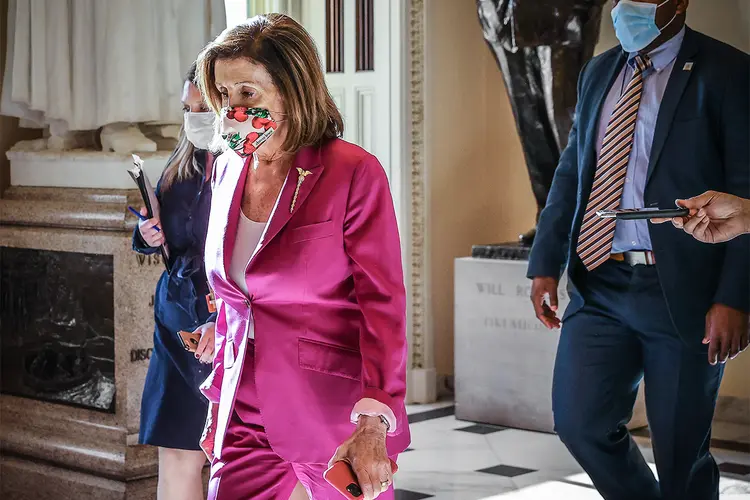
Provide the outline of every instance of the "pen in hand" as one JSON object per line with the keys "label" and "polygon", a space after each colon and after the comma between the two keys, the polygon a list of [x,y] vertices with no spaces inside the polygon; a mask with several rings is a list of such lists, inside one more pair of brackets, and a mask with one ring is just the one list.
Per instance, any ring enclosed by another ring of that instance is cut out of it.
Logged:
{"label": "pen in hand", "polygon": [[[136,210],[131,206],[127,206],[128,210],[132,213],[142,221],[144,222],[149,220],[148,218],[142,215]],[[160,228],[158,226],[154,225],[153,227],[157,232],[161,232]]]}

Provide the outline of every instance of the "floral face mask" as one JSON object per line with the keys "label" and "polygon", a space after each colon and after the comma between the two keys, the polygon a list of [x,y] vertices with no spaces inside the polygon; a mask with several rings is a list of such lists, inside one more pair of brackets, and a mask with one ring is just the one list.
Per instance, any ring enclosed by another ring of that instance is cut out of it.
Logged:
{"label": "floral face mask", "polygon": [[221,109],[221,118],[220,133],[226,144],[240,156],[244,158],[251,155],[265,142],[272,136],[277,127],[277,123],[270,118],[270,111],[260,108],[250,108],[238,106],[228,106]]}

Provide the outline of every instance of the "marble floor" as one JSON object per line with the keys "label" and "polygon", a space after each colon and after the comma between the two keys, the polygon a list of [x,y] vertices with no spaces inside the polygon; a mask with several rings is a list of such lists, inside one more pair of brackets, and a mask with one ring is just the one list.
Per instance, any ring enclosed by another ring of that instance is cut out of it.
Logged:
{"label": "marble floor", "polygon": [[[411,449],[399,457],[399,470],[394,479],[398,500],[592,500],[601,499],[589,480],[555,435],[471,423],[456,420],[451,402],[427,406],[414,406],[409,408],[412,435]],[[722,469],[721,500],[750,500],[750,445],[734,439],[720,439],[715,442],[714,454]],[[636,439],[648,461],[654,463],[647,432],[640,432]],[[742,432],[735,428],[722,429],[730,434]]]}

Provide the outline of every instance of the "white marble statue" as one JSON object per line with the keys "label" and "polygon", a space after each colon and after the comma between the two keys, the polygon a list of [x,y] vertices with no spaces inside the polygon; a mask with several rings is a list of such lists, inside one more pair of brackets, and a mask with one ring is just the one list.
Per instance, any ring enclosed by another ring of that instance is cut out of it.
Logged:
{"label": "white marble statue", "polygon": [[68,149],[81,145],[79,131],[101,130],[102,149],[126,153],[134,151],[155,151],[157,144],[142,133],[137,124],[179,124],[183,118],[179,103],[184,74],[203,46],[227,26],[223,0],[9,0],[6,68],[3,76],[0,114],[21,118],[23,126],[49,127],[48,137],[32,148]]}

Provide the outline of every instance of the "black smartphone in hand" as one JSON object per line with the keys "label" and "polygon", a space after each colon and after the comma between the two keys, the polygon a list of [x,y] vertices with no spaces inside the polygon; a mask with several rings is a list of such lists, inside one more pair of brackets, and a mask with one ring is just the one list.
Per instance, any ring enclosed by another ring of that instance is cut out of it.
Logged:
{"label": "black smartphone in hand", "polygon": [[640,209],[601,210],[596,212],[597,216],[601,218],[614,218],[618,220],[634,220],[657,219],[669,219],[677,217],[684,217],[689,215],[689,209],[683,208],[664,209],[652,208],[642,208]]}

